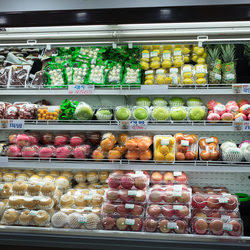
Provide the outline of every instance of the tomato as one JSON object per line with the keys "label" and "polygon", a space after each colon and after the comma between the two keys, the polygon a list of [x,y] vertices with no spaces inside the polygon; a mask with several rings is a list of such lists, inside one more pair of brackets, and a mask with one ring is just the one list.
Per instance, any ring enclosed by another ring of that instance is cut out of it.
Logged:
{"label": "tomato", "polygon": [[188,149],[188,146],[182,146],[180,143],[177,147],[177,151],[179,152],[186,153]]}
{"label": "tomato", "polygon": [[186,160],[194,160],[195,158],[196,153],[195,155],[195,153],[191,151],[187,151],[185,155]]}
{"label": "tomato", "polygon": [[208,161],[209,160],[211,155],[210,152],[209,152],[205,150],[200,153],[200,158],[205,161]]}
{"label": "tomato", "polygon": [[213,143],[209,143],[208,146],[209,149],[213,151],[216,150],[217,146],[217,144]]}
{"label": "tomato", "polygon": [[217,144],[219,144],[219,139],[217,137],[213,136],[209,137],[214,139],[214,143]]}
{"label": "tomato", "polygon": [[205,149],[207,145],[208,146],[207,142],[206,144],[206,139],[204,138],[202,139],[200,139],[199,142],[199,146],[201,149]]}
{"label": "tomato", "polygon": [[193,137],[194,136],[188,135],[185,137],[186,138],[184,139],[189,141],[189,145],[192,145],[195,141]]}
{"label": "tomato", "polygon": [[219,158],[219,152],[215,150],[211,152],[211,158],[213,161],[217,161]]}
{"label": "tomato", "polygon": [[176,133],[178,134],[175,134],[174,138],[175,138],[177,144],[182,142],[180,141],[183,140],[184,140],[184,134],[180,133]]}
{"label": "tomato", "polygon": [[192,136],[194,140],[194,142],[195,144],[198,140],[198,136],[195,134],[190,134],[190,136]]}
{"label": "tomato", "polygon": [[179,161],[185,160],[185,155],[184,154],[180,152],[176,152],[175,155],[175,159],[177,160],[181,160]]}

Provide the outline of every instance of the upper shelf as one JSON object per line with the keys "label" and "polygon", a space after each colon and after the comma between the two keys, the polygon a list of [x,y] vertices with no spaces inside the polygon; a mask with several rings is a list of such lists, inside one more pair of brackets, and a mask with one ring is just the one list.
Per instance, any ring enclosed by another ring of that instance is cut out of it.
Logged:
{"label": "upper shelf", "polygon": [[91,159],[83,160],[69,159],[62,161],[57,160],[59,159],[42,160],[38,158],[31,160],[16,159],[12,160],[5,157],[0,157],[0,167],[13,168],[18,168],[33,169],[35,165],[37,169],[69,169],[69,165],[75,170],[88,170],[92,169],[101,170],[112,170],[116,169],[127,170],[152,170],[152,169],[160,171],[184,171],[207,172],[229,172],[227,173],[237,172],[244,173],[242,172],[250,173],[250,167],[249,163],[245,162],[235,163],[229,163],[221,161],[191,161],[179,162],[177,161],[173,164],[157,164],[152,160],[148,162],[120,160],[119,162],[109,162],[107,159],[102,162],[96,162]]}
{"label": "upper shelf", "polygon": [[[123,129],[119,121],[114,120],[110,121],[60,121],[45,121],[35,120],[33,121],[25,121],[22,127],[16,127],[16,129],[35,130],[47,130],[52,131],[56,130],[61,131],[61,130],[66,131],[70,130],[79,131],[91,131],[93,130],[100,131],[160,131],[166,132],[167,131],[183,131],[196,132],[200,131],[227,132],[249,132],[249,130],[243,131],[243,127],[236,129],[233,122],[225,122],[211,123],[207,121],[176,121],[156,122],[148,121],[143,128],[138,127],[134,128]],[[0,128],[0,130],[12,130],[13,132],[13,127],[9,128]]]}
{"label": "upper shelf", "polygon": [[[209,96],[218,95],[236,95],[233,91],[232,87],[228,86],[221,87],[211,86],[208,85],[203,87],[199,86],[188,87],[184,88],[180,87],[169,87],[166,85],[155,85],[147,86],[143,85],[138,87],[125,88],[121,86],[120,87],[110,86],[107,88],[94,87],[96,88],[92,91],[81,95],[149,95],[147,94],[154,95],[164,95],[162,94],[169,95],[211,95]],[[20,96],[24,95],[33,96],[46,96],[50,95],[55,96],[55,95],[60,96],[73,95],[69,94],[69,90],[67,88],[57,89],[44,88],[40,88],[6,88],[0,89],[0,96]]]}

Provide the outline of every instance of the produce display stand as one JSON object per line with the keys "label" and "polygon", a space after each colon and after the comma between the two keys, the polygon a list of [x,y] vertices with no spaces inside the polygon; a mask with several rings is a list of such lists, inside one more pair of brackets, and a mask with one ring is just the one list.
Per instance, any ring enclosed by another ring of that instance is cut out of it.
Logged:
{"label": "produce display stand", "polygon": [[[242,43],[249,42],[250,26],[249,17],[250,5],[241,5],[194,6],[123,9],[53,11],[0,13],[6,20],[5,24],[0,24],[0,28],[7,28],[7,31],[0,31],[0,46],[42,47],[49,46],[133,45],[164,43],[202,43],[206,44],[221,43]],[[66,229],[19,227],[0,225],[0,245],[13,245],[92,249],[141,249],[234,249],[238,247],[245,249],[250,249],[250,237],[245,236],[239,237],[211,236],[166,234],[153,233],[113,232],[99,230],[89,231]],[[0,167],[27,169],[69,169],[69,163],[71,169],[102,170],[125,169],[142,170],[166,170],[185,171],[189,176],[191,185],[224,185],[233,193],[249,193],[250,163],[227,164],[220,162],[213,162],[205,163],[200,161],[190,162],[183,162],[167,165],[150,162],[145,164],[140,162],[133,163],[123,160],[117,163],[85,161],[68,161],[60,162],[53,160],[45,162],[39,159],[30,161],[6,159],[0,157]],[[204,121],[197,123],[193,122],[181,123],[148,123],[147,131],[156,133],[194,132],[200,137],[215,135],[220,137],[220,141],[231,139],[237,143],[250,138],[250,131],[235,131],[232,123],[222,123],[212,124]],[[159,95],[167,97],[176,96],[194,96],[201,97],[204,103],[211,99],[216,98],[221,101],[249,99],[249,94],[234,94],[232,87],[227,86],[219,87],[207,86],[203,88],[170,88],[164,93],[160,90],[155,90],[149,95],[153,98]],[[63,122],[48,122],[32,121],[25,123],[25,130],[48,131],[121,131],[120,125],[115,121],[106,123],[90,122],[77,123]],[[66,98],[83,99],[82,95],[72,97],[66,89],[0,89],[0,100],[14,102],[20,97],[24,97],[32,102],[40,98],[59,103]],[[125,104],[129,101],[134,101],[137,97],[146,95],[142,88],[128,89],[122,87],[117,89],[106,89],[96,88],[93,94],[83,96],[89,104],[98,107],[97,99],[101,102],[109,103],[108,107],[112,108],[119,104]],[[9,128],[0,130],[0,139],[5,140],[10,132]],[[87,15],[86,19],[76,18],[83,12]],[[21,27],[15,28],[9,30],[8,27]]]}

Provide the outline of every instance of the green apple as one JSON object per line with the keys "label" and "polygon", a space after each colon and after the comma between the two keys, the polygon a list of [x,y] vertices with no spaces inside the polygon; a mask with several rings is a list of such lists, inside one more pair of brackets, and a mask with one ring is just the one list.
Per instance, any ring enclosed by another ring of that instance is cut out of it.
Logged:
{"label": "green apple", "polygon": [[91,107],[89,105],[85,104],[86,105],[78,105],[75,111],[75,115],[76,119],[81,120],[89,120],[91,119],[93,115],[93,111]]}
{"label": "green apple", "polygon": [[136,102],[136,106],[148,106],[148,108],[151,104],[151,103],[150,99],[147,97],[141,97],[137,98]]}
{"label": "green apple", "polygon": [[187,104],[188,107],[201,106],[202,104],[202,102],[200,98],[192,98],[192,97],[188,99]]}
{"label": "green apple", "polygon": [[117,120],[128,120],[130,118],[131,112],[129,108],[125,107],[120,107],[116,112],[116,116]]}
{"label": "green apple", "polygon": [[184,109],[186,108],[180,107],[175,107],[171,109],[171,113],[170,113],[172,121],[173,120],[184,120],[186,118],[187,114],[186,110]]}
{"label": "green apple", "polygon": [[139,120],[146,120],[148,117],[148,110],[146,108],[142,107],[137,107],[139,108],[136,108],[133,112],[134,119]]}
{"label": "green apple", "polygon": [[168,112],[167,108],[163,107],[156,107],[151,114],[152,118],[159,121],[164,121],[168,119],[169,115],[169,110]]}
{"label": "green apple", "polygon": [[193,107],[195,108],[191,108],[189,111],[189,118],[192,120],[203,120],[205,118],[206,114],[205,110],[203,108],[199,107]]}
{"label": "green apple", "polygon": [[112,115],[110,111],[108,110],[100,110],[96,113],[98,114],[107,115]]}
{"label": "green apple", "polygon": [[168,105],[167,101],[163,98],[158,98],[160,97],[156,98],[152,101],[153,106],[167,106]]}
{"label": "green apple", "polygon": [[112,112],[111,114],[110,110],[98,110],[96,113],[96,118],[99,120],[110,120],[112,117]]}
{"label": "green apple", "polygon": [[170,104],[172,107],[179,106],[183,106],[184,104],[184,102],[182,98],[178,97],[172,97],[170,100]]}

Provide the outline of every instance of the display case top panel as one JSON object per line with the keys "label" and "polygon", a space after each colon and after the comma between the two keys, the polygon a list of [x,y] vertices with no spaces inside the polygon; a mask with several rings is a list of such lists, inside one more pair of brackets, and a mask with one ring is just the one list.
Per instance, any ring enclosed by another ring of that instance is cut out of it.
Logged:
{"label": "display case top panel", "polygon": [[188,6],[177,6],[132,8],[125,8],[87,9],[61,10],[37,11],[0,12],[0,27],[4,28],[9,27],[25,27],[48,26],[77,25],[123,24],[154,23],[190,22],[207,22],[230,21],[244,21],[249,20],[250,4],[241,4],[239,5],[230,4],[226,5],[210,5]]}

